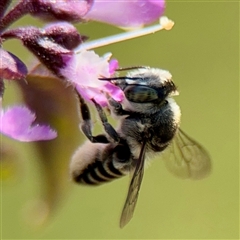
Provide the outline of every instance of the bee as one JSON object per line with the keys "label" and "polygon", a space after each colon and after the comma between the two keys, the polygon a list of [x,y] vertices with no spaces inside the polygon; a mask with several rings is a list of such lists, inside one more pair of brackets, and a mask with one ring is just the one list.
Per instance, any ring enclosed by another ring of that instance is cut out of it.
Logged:
{"label": "bee", "polygon": [[92,185],[98,185],[132,173],[132,176],[124,206],[122,212],[120,222],[120,228],[124,227],[131,219],[135,209],[144,172],[145,159],[151,159],[154,154],[162,155],[166,152],[165,161],[167,168],[175,175],[182,178],[200,179],[208,175],[211,169],[211,163],[210,158],[206,150],[198,143],[180,129],[180,122],[181,112],[179,107],[173,98],[178,94],[177,88],[172,80],[172,76],[168,71],[160,69],[147,67],[134,67],[120,70],[130,70],[125,76],[121,76],[109,78],[101,78],[100,80],[110,81],[117,86],[121,88],[124,94],[124,99],[120,104],[109,96],[108,101],[108,105],[111,115],[118,120],[118,126],[115,130],[109,122],[103,109],[93,100],[106,133],[95,136],[92,136],[90,111],[83,98],[78,94],[80,105],[80,111],[82,119],[81,124],[81,129],[88,139],[75,153],[72,158],[70,165],[70,173],[73,180],[78,183]]}

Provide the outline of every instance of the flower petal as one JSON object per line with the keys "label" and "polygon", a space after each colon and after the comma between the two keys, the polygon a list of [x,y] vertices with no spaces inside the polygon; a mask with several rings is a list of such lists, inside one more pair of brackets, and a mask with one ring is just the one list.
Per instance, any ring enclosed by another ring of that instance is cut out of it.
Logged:
{"label": "flower petal", "polygon": [[91,101],[93,99],[99,104],[103,107],[107,106],[107,101],[108,103],[106,96],[103,92],[96,88],[90,88],[92,87],[86,88],[82,88],[81,86],[77,85],[76,88],[80,95],[86,100]]}
{"label": "flower petal", "polygon": [[85,18],[97,21],[99,21],[127,28],[140,27],[146,24],[151,23],[159,18],[163,13],[165,9],[165,0],[139,0],[131,1],[127,0],[123,1],[96,0],[95,0],[93,5],[89,12],[85,16]]}
{"label": "flower petal", "polygon": [[98,56],[94,51],[83,51],[78,54],[75,54],[72,59],[67,62],[65,67],[60,72],[67,80],[75,85],[77,89],[84,99],[89,100],[93,99],[102,106],[106,106],[108,102],[107,103],[106,93],[112,96],[116,101],[122,100],[122,96],[123,94],[121,89],[113,84],[107,81],[102,81],[98,79],[101,77],[110,77],[110,71],[112,72],[118,66],[117,62],[109,64],[109,59],[110,55],[102,57]]}
{"label": "flower petal", "polygon": [[18,140],[23,141],[29,142],[30,141],[50,140],[57,137],[57,135],[56,131],[52,130],[49,126],[43,125],[33,125],[32,127],[28,128],[28,129],[23,135],[19,136]]}
{"label": "flower petal", "polygon": [[118,70],[119,66],[117,59],[113,59],[109,61],[109,69],[110,75],[113,75],[117,68]]}
{"label": "flower petal", "polygon": [[83,86],[90,87],[88,86],[94,87],[98,87],[96,86],[103,84],[98,80],[99,76],[106,76],[106,77],[110,76],[109,71],[108,61],[104,58],[100,58],[94,51],[84,51],[80,53],[73,55],[73,57],[66,63],[66,67],[61,70],[61,74],[67,78],[70,81]]}
{"label": "flower petal", "polygon": [[16,140],[28,142],[30,141],[49,140],[55,138],[56,138],[57,134],[56,131],[52,130],[49,126],[42,125],[36,124],[38,125],[32,125],[32,124],[36,117],[35,116],[29,109],[23,106],[14,106],[6,110],[2,110],[0,116],[0,131],[1,133],[10,137]]}
{"label": "flower petal", "polygon": [[107,82],[104,86],[104,91],[108,93],[108,95],[109,95],[115,100],[119,102],[121,102],[122,101],[124,97],[124,93],[123,92],[120,88],[115,85],[110,83],[111,82]]}

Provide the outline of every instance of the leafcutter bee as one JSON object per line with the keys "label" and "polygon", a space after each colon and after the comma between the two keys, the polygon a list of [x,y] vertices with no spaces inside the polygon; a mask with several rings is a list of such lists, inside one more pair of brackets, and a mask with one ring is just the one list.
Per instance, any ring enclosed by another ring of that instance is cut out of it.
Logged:
{"label": "leafcutter bee", "polygon": [[168,71],[160,69],[145,67],[137,67],[136,69],[130,68],[128,73],[124,77],[101,78],[100,80],[110,81],[121,88],[125,96],[121,103],[117,102],[109,96],[108,103],[111,114],[118,120],[118,126],[115,130],[109,122],[103,109],[93,100],[105,130],[104,134],[93,136],[91,131],[90,116],[90,112],[87,105],[79,94],[80,108],[82,119],[81,129],[88,139],[74,154],[70,166],[70,170],[72,178],[75,182],[92,185],[98,185],[126,175],[132,172],[132,177],[123,209],[120,221],[120,227],[125,226],[132,218],[137,201],[140,188],[144,172],[144,167],[146,155],[168,153],[166,164],[167,168],[177,176],[183,178],[200,179],[208,175],[211,169],[210,157],[204,148],[198,143],[187,135],[179,128],[181,113],[179,107],[173,98],[178,92],[171,75]]}

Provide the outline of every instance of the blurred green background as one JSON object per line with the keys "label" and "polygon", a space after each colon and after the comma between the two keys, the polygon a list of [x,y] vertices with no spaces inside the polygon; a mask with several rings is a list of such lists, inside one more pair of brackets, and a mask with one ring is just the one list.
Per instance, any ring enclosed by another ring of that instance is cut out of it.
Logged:
{"label": "blurred green background", "polygon": [[[213,169],[209,177],[200,181],[179,180],[168,172],[160,159],[156,159],[146,171],[143,182],[137,207],[132,221],[123,229],[119,228],[119,218],[126,195],[129,182],[128,176],[116,181],[96,188],[77,186],[69,182],[67,167],[65,171],[65,177],[57,180],[64,190],[57,197],[58,206],[50,219],[41,227],[36,227],[38,221],[41,221],[41,216],[33,211],[34,200],[41,197],[46,179],[34,145],[21,143],[2,137],[2,143],[8,143],[15,152],[14,157],[9,163],[8,167],[14,176],[2,181],[2,206],[1,211],[2,239],[188,239],[239,239],[239,89],[239,3],[229,1],[223,2],[213,1],[209,2],[201,1],[167,1],[166,15],[176,22],[172,31],[164,31],[140,38],[108,46],[95,51],[101,55],[107,52],[112,52],[114,57],[118,59],[121,66],[146,65],[166,69],[172,73],[174,80],[181,94],[176,99],[182,110],[182,122],[181,127],[191,136],[204,145],[212,157]],[[80,32],[95,39],[121,32],[118,28],[98,23],[86,23],[78,26]],[[26,62],[31,62],[31,57],[18,42],[12,41],[4,46]],[[10,82],[6,84],[5,106],[11,103],[17,102],[15,97],[17,90],[15,84]],[[65,145],[73,151],[83,139],[80,132],[76,132],[75,142],[66,141]],[[39,23],[30,17],[22,20],[18,23],[22,25]],[[58,149],[52,149],[60,159],[65,150],[64,146]],[[57,159],[49,169],[57,169],[64,164]],[[41,214],[47,214],[48,210],[43,206]],[[68,161],[66,157],[66,167]]]}

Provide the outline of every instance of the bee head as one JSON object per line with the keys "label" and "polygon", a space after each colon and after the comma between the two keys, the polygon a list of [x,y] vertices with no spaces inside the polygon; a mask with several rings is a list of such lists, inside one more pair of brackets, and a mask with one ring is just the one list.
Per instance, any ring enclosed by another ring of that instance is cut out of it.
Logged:
{"label": "bee head", "polygon": [[160,103],[164,101],[167,97],[172,96],[179,95],[176,87],[172,80],[172,75],[168,71],[154,68],[141,68],[136,70],[135,70],[128,73],[124,81],[118,80],[114,83],[119,86],[123,91],[127,100],[131,102],[138,103]]}

